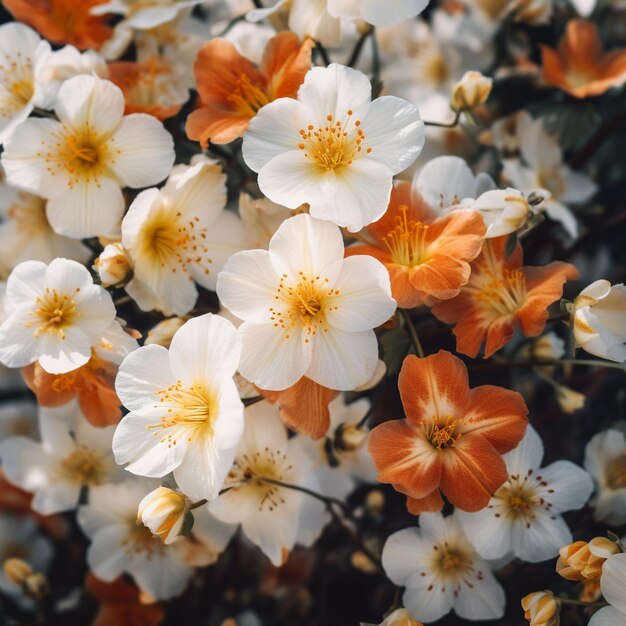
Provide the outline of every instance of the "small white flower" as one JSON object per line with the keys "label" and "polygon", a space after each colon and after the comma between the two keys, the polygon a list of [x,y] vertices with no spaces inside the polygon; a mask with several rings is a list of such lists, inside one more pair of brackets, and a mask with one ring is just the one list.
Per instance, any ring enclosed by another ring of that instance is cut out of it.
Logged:
{"label": "small white flower", "polygon": [[53,409],[41,408],[39,422],[41,442],[22,437],[11,437],[0,443],[0,456],[3,470],[8,480],[22,489],[34,495],[32,506],[34,511],[45,515],[76,509],[81,489],[119,480],[123,474],[113,459],[111,448],[114,426],[97,428],[90,425],[80,411],[76,403],[72,402],[61,407]]}
{"label": "small white flower", "polygon": [[267,479],[300,486],[307,475],[306,456],[302,455],[298,437],[288,440],[287,431],[280,418],[278,408],[264,401],[246,408],[246,423],[243,437],[238,447],[234,465],[225,484],[229,489],[209,504],[209,510],[217,519],[227,523],[241,523],[244,534],[259,547],[275,566],[280,566],[284,560],[284,552],[294,548],[301,513],[305,496],[302,492],[262,480]]}
{"label": "small white flower", "polygon": [[235,329],[229,321],[214,315],[207,314],[188,321],[174,334],[169,351],[158,345],[143,346],[129,355],[122,363],[116,381],[116,389],[121,401],[131,411],[117,426],[113,441],[113,450],[118,464],[128,463],[126,469],[135,474],[152,477],[162,477],[172,471],[181,490],[191,498],[215,498],[232,464],[243,427],[243,408],[233,378],[239,360],[240,348]]}
{"label": "small white flower", "polygon": [[132,270],[132,265],[127,253],[120,242],[106,245],[100,255],[94,262],[93,268],[97,271],[101,284],[105,287],[116,285],[123,282]]}
{"label": "small white flower", "polygon": [[7,317],[0,327],[0,361],[8,367],[22,367],[38,360],[41,366],[48,372],[57,374],[68,372],[85,364],[91,356],[91,348],[101,339],[104,332],[114,320],[115,310],[111,297],[101,286],[94,285],[91,276],[84,266],[68,259],[58,258],[47,265],[38,261],[26,261],[18,265],[9,276],[6,295]]}
{"label": "small white flower", "polygon": [[366,382],[375,372],[378,360],[378,346],[373,328],[385,322],[394,313],[396,302],[391,298],[389,276],[383,265],[372,257],[361,255],[344,258],[344,246],[340,229],[330,223],[303,214],[290,218],[282,224],[270,242],[269,251],[257,250],[239,252],[231,257],[218,277],[217,293],[224,306],[245,322],[237,330],[242,342],[242,357],[238,372],[263,389],[276,390],[286,389],[305,376],[326,387],[339,390],[350,390]]}
{"label": "small white flower", "polygon": [[32,29],[22,24],[12,22],[0,26],[0,145],[5,142],[16,127],[25,120],[36,106],[45,107],[49,98],[45,82],[41,78],[41,72],[51,53],[51,46]]}
{"label": "small white flower", "polygon": [[543,452],[542,442],[536,431],[529,425],[526,435],[515,449],[503,456],[510,477],[496,492],[485,509],[475,513],[457,512],[466,534],[482,558],[497,559],[514,556],[529,562],[540,562],[557,556],[560,547],[572,542],[572,536],[561,514],[566,511],[583,508],[594,488],[588,473],[569,461],[558,461],[540,469]]}
{"label": "small white flower", "polygon": [[595,435],[586,446],[585,455],[585,467],[592,477],[596,487],[596,491],[591,503],[594,507],[594,519],[613,525],[621,525],[626,523],[626,437],[623,432],[615,429],[609,429]]}
{"label": "small white flower", "polygon": [[382,558],[383,567],[388,577],[397,585],[406,587],[403,597],[403,604],[415,619],[425,622],[435,621],[452,610],[461,618],[473,620],[490,620],[500,618],[504,614],[505,594],[491,572],[488,564],[480,558],[465,535],[456,513],[446,519],[440,513],[422,513],[419,518],[419,527],[407,528],[391,535],[387,540],[383,549]]}
{"label": "small white flower", "polygon": [[516,189],[508,188],[504,190],[491,190],[483,193],[474,201],[464,204],[465,208],[480,212],[487,227],[486,238],[495,238],[515,232],[522,228],[532,215],[528,202],[522,193]]}
{"label": "small white flower", "polygon": [[415,17],[425,9],[430,0],[386,0],[382,2],[378,0],[328,0],[328,11],[332,16],[337,17],[362,20],[378,27],[387,27]]}
{"label": "small white flower", "polygon": [[594,614],[589,622],[588,626],[623,626],[626,622],[626,598],[624,591],[626,588],[626,554],[621,553],[610,556],[603,565],[600,583],[602,594],[610,606],[602,608]]}
{"label": "small white flower", "polygon": [[308,202],[313,217],[329,220],[354,232],[380,218],[387,208],[393,177],[413,163],[424,145],[424,125],[415,106],[399,98],[388,95],[371,101],[371,84],[365,75],[358,71],[338,64],[332,64],[325,68],[315,67],[307,74],[296,99],[280,98],[263,107],[252,120],[243,140],[243,153],[246,163],[259,174],[258,183],[263,193],[271,200],[293,210]]}
{"label": "small white flower", "polygon": [[266,198],[254,199],[248,193],[241,192],[239,199],[239,212],[247,249],[267,249],[271,238],[282,223],[292,215],[290,210],[283,206],[272,202]]}
{"label": "small white flower", "polygon": [[576,345],[587,352],[596,356],[618,362],[626,362],[626,288],[623,283],[612,285],[606,280],[598,280],[587,287],[578,295],[574,302],[573,309],[573,332]]}
{"label": "small white flower", "polygon": [[79,507],[77,519],[83,531],[91,540],[87,555],[87,563],[96,576],[106,582],[111,582],[124,573],[131,574],[141,590],[160,600],[166,600],[183,592],[194,570],[184,562],[183,555],[176,545],[165,546],[159,538],[154,537],[148,528],[136,522],[139,502],[154,485],[150,482],[133,478],[117,485],[101,485],[90,490],[89,504]]}
{"label": "small white flower", "polygon": [[125,207],[121,186],[139,188],[155,184],[167,176],[174,161],[173,140],[160,122],[151,116],[143,114],[124,115],[124,97],[120,89],[112,83],[94,76],[79,75],[64,82],[56,97],[55,112],[60,121],[49,119],[30,119],[22,123],[6,143],[2,161],[9,183],[42,196],[48,200],[46,208],[49,222],[57,233],[78,238],[112,234],[117,230]]}
{"label": "small white flower", "polygon": [[162,189],[148,189],[138,195],[122,222],[122,243],[133,264],[134,276],[125,288],[143,310],[159,309],[167,315],[183,315],[192,309],[198,297],[196,282],[208,289],[215,289],[218,274],[226,261],[234,252],[243,248],[243,238],[240,222],[233,213],[224,210],[226,199],[225,177],[219,165],[204,158],[194,160],[192,166],[177,166]]}
{"label": "small white flower", "polygon": [[191,514],[189,510],[190,500],[181,492],[161,486],[148,493],[141,501],[138,506],[137,521],[143,523],[154,535],[159,537],[165,545],[169,545],[179,538],[187,519]]}

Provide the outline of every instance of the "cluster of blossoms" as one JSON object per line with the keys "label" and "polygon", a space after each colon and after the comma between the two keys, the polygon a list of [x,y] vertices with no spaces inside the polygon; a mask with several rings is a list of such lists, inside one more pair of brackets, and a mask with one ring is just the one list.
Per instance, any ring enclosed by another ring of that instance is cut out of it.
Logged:
{"label": "cluster of blossoms", "polygon": [[[621,0],[597,7],[587,0],[266,0],[2,0],[6,18],[0,27],[0,612],[0,619],[124,626],[191,623],[231,626],[352,623],[421,626],[453,613],[462,620],[553,626],[564,620],[596,626],[626,625],[626,551],[618,533],[626,528],[626,422],[620,420],[626,364],[626,295],[623,246],[610,244],[626,213],[613,205],[626,192],[621,151],[624,113],[615,103],[626,80],[626,40],[612,22],[625,19]],[[560,592],[534,591],[539,579],[553,585],[573,581]]]}

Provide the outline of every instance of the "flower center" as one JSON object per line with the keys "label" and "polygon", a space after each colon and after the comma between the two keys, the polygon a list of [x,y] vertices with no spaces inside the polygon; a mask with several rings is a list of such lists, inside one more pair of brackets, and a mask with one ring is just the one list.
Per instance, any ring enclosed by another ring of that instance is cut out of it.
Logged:
{"label": "flower center", "polygon": [[435,552],[433,565],[433,569],[441,576],[447,578],[457,578],[473,570],[473,560],[471,555],[465,550],[458,546],[452,546],[445,542],[445,543],[433,546]]}
{"label": "flower center", "polygon": [[[339,120],[335,120],[331,114],[327,116],[327,126],[316,128],[311,124],[305,129],[300,130],[301,141],[298,145],[299,149],[305,151],[305,156],[318,166],[328,171],[335,170],[351,164],[359,155],[362,151],[365,138],[363,131],[359,128],[361,124],[360,120],[351,121],[353,110],[347,110],[347,117],[343,123]],[[371,153],[372,148],[368,147],[366,153]]]}
{"label": "flower center", "polygon": [[519,270],[510,270],[504,269],[501,278],[495,278],[489,281],[479,292],[474,295],[475,300],[483,303],[495,310],[498,315],[503,316],[514,313],[522,307],[526,300],[526,278],[523,272]]}
{"label": "flower center", "polygon": [[70,326],[80,314],[77,309],[77,305],[73,297],[80,291],[80,287],[76,289],[72,295],[60,295],[56,290],[46,287],[43,296],[36,298],[36,309],[28,312],[28,317],[33,318],[26,322],[27,327],[37,326],[34,335],[36,338],[45,333],[54,333],[61,339],[65,339],[65,329]]}
{"label": "flower center", "polygon": [[615,458],[608,463],[605,472],[605,479],[609,488],[616,490],[626,488],[626,453],[620,456]]}
{"label": "flower center", "polygon": [[416,221],[407,218],[408,208],[405,204],[399,207],[400,215],[395,217],[396,226],[383,237],[383,241],[389,252],[394,263],[411,268],[416,266],[423,262],[427,255],[427,243],[426,239],[428,226]]}
{"label": "flower center", "polygon": [[508,479],[494,494],[494,498],[499,501],[499,506],[488,505],[497,510],[496,517],[504,516],[510,519],[525,521],[526,527],[530,528],[532,521],[536,518],[535,509],[542,508],[548,513],[553,505],[546,500],[546,494],[554,493],[540,475],[535,476],[533,470],[529,469],[525,474],[511,474]]}
{"label": "flower center", "polygon": [[456,432],[457,426],[459,421],[449,415],[442,424],[438,417],[433,416],[431,420],[424,424],[426,436],[432,446],[438,449],[444,449],[453,445],[461,437],[462,433]]}
{"label": "flower center", "polygon": [[239,112],[246,116],[253,117],[264,106],[270,102],[270,98],[262,88],[258,85],[253,83],[247,75],[243,73],[238,78],[235,90],[226,99],[233,104],[234,108]]}
{"label": "flower center", "polygon": [[122,545],[130,559],[135,555],[147,552],[148,558],[155,552],[159,553],[163,551],[164,545],[160,539],[154,537],[149,528],[134,520],[128,522],[129,526],[129,531],[127,537],[122,543]]}
{"label": "flower center", "polygon": [[21,52],[17,51],[14,58],[5,56],[1,65],[0,63],[0,85],[4,85],[0,92],[0,118],[10,118],[30,102],[34,94],[33,67],[33,62],[31,57],[23,57]]}
{"label": "flower center", "polygon": [[60,468],[62,475],[71,482],[78,485],[99,485],[103,477],[104,469],[102,466],[102,460],[95,455],[94,452],[86,448],[81,447],[61,461]]}
{"label": "flower center", "polygon": [[161,443],[167,444],[168,448],[177,443],[178,436],[186,436],[188,441],[192,441],[194,435],[201,432],[205,436],[213,436],[213,425],[219,411],[219,403],[217,395],[203,385],[193,385],[186,388],[180,380],[166,389],[155,392],[160,398],[160,402],[168,405],[167,414],[161,418],[161,423],[148,426],[149,429],[156,429],[155,435],[159,435],[161,431],[166,430],[161,439]]}

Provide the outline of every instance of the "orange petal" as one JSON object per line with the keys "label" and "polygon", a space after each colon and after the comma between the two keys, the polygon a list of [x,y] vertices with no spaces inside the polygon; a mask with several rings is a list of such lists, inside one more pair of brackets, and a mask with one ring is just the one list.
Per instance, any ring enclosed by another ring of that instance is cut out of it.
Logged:
{"label": "orange petal", "polygon": [[514,316],[509,314],[508,316],[500,317],[492,321],[487,330],[486,337],[486,342],[484,354],[484,358],[488,358],[501,348],[508,343],[513,336],[515,331],[513,322]]}
{"label": "orange petal", "polygon": [[443,451],[444,463],[441,479],[440,489],[452,504],[462,510],[471,512],[480,510],[487,506],[492,495],[505,481],[508,477],[506,466],[501,456],[487,440],[478,435],[469,435],[460,438],[453,446]]}
{"label": "orange petal", "polygon": [[436,489],[430,494],[423,498],[415,498],[408,496],[406,504],[408,512],[414,515],[418,515],[425,512],[438,512],[442,510],[444,503],[439,489]]}
{"label": "orange petal", "polygon": [[259,71],[266,77],[270,98],[274,99],[282,97],[295,97],[299,88],[302,84],[306,73],[310,70],[312,62],[311,55],[314,42],[311,38],[306,38],[302,44],[295,33],[286,31],[280,33],[269,40],[264,51]]}
{"label": "orange petal", "polygon": [[259,390],[268,401],[279,406],[281,418],[287,426],[298,433],[306,435],[314,439],[318,439],[326,434],[330,425],[330,415],[328,405],[338,394],[338,392],[324,387],[303,376],[296,384],[287,389],[280,391]]}
{"label": "orange petal", "polygon": [[446,351],[442,350],[425,358],[419,358],[413,355],[406,357],[400,370],[398,385],[405,413],[409,421],[416,424],[436,416],[444,417],[462,414],[467,404],[469,396],[469,388],[467,370],[465,364],[457,357]]}
{"label": "orange petal", "polygon": [[386,421],[371,430],[368,439],[368,448],[375,466],[379,472],[378,481],[385,483],[391,483],[396,490],[417,498],[425,497],[438,487],[441,474],[440,456],[425,438],[423,429],[414,427],[405,419]]}
{"label": "orange petal", "polygon": [[25,382],[29,388],[37,396],[37,401],[41,406],[50,407],[60,406],[70,401],[76,394],[77,389],[74,383],[80,375],[76,370],[67,374],[56,375],[46,372],[37,362],[20,369]]}
{"label": "orange petal", "polygon": [[423,297],[431,296],[438,299],[449,299],[458,295],[461,287],[466,284],[470,275],[470,266],[467,262],[451,257],[437,254],[423,263],[412,268],[409,273],[410,284],[421,293]]}

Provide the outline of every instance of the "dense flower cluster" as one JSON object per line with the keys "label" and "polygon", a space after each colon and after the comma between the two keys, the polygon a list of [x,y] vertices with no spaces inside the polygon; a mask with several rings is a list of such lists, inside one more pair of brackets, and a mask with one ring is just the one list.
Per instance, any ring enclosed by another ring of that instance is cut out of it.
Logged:
{"label": "dense flower cluster", "polygon": [[0,46],[0,623],[139,624],[398,626],[497,620],[502,626],[626,625],[626,434],[623,381],[626,370],[626,298],[623,230],[626,181],[623,86],[626,82],[626,3],[616,0],[356,0],[2,0]]}

